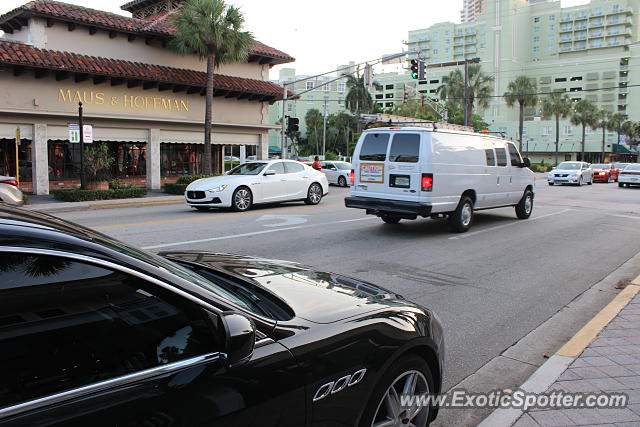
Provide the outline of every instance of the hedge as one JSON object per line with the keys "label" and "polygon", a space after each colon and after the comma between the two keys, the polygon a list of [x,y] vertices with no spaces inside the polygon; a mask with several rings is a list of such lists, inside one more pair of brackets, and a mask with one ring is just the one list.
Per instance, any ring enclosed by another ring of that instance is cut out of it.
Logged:
{"label": "hedge", "polygon": [[90,201],[99,200],[137,198],[144,197],[147,193],[147,188],[131,187],[126,188],[105,190],[92,190],[70,189],[64,189],[52,191],[54,198],[61,201],[70,202]]}
{"label": "hedge", "polygon": [[167,183],[164,186],[164,192],[169,194],[180,195],[184,195],[186,189],[189,184]]}
{"label": "hedge", "polygon": [[179,177],[176,182],[178,184],[185,184],[187,185],[199,179],[208,178],[217,175],[185,175]]}

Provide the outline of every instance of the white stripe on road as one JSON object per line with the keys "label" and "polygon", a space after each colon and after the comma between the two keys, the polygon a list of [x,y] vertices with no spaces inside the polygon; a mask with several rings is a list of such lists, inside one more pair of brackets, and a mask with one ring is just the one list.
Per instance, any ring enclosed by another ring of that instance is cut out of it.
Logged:
{"label": "white stripe on road", "polygon": [[626,218],[640,220],[640,216],[623,215],[619,214],[610,214],[609,216],[624,218]]}
{"label": "white stripe on road", "polygon": [[449,240],[454,240],[461,239],[474,236],[478,234],[497,230],[515,225],[537,220],[548,217],[565,213],[575,209],[563,209],[565,210],[555,212],[548,214],[532,218],[524,222],[520,221],[516,221],[506,224],[489,228],[484,229],[473,232],[467,233],[449,238]]}
{"label": "white stripe on road", "polygon": [[191,244],[203,243],[208,242],[231,239],[252,236],[273,233],[283,231],[303,229],[314,227],[362,221],[378,219],[374,217],[366,217],[355,219],[345,220],[329,222],[289,227],[252,232],[239,234],[222,236],[210,238],[178,242],[149,246],[141,248],[147,250],[156,249]]}

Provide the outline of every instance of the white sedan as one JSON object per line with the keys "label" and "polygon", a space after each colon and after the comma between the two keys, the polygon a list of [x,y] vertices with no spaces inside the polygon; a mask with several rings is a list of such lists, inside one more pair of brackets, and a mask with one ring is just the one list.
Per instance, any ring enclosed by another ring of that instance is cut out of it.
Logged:
{"label": "white sedan", "polygon": [[352,168],[351,163],[340,161],[321,161],[322,167],[322,172],[326,174],[329,184],[335,184],[342,187],[347,187],[349,184],[350,176],[350,172]]}
{"label": "white sedan", "polygon": [[253,204],[282,202],[299,200],[311,205],[315,205],[319,203],[324,195],[328,194],[329,185],[325,175],[297,161],[283,160],[249,162],[238,166],[221,176],[201,179],[190,183],[185,192],[185,197],[187,205],[200,210],[206,210],[217,207],[230,207],[238,211],[245,211],[251,208]]}
{"label": "white sedan", "polygon": [[555,184],[569,184],[581,186],[583,184],[593,185],[593,172],[588,163],[576,161],[567,161],[561,163],[556,167],[551,170],[548,174],[548,185],[552,186]]}

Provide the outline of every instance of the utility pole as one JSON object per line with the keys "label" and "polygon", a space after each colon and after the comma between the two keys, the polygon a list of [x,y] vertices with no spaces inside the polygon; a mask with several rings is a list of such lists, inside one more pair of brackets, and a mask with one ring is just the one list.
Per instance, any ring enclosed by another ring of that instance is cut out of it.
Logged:
{"label": "utility pole", "polygon": [[327,115],[328,111],[327,110],[327,104],[328,100],[326,96],[324,97],[323,116],[323,151],[322,149],[323,160],[326,160],[325,155],[326,157],[326,137],[327,119]]}
{"label": "utility pole", "polygon": [[464,107],[463,105],[464,111],[464,124],[465,126],[469,126],[469,119],[468,114],[469,116],[468,103],[468,81],[469,77],[468,66],[468,61],[465,57],[464,66]]}
{"label": "utility pole", "polygon": [[287,94],[288,96],[287,89],[287,83],[283,83],[283,89],[284,91],[282,103],[281,130],[281,159],[286,159],[287,157],[286,153],[287,149],[286,123],[286,110]]}
{"label": "utility pole", "polygon": [[86,191],[86,181],[84,155],[84,143],[83,120],[83,111],[82,102],[79,102],[78,115],[79,121],[78,126],[79,124],[80,140],[80,164],[81,172],[80,170],[81,189]]}

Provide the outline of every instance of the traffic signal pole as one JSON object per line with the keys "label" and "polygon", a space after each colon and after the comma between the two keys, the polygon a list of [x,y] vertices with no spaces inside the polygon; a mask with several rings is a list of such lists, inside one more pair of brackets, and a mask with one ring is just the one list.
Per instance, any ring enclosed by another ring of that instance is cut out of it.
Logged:
{"label": "traffic signal pole", "polygon": [[468,114],[469,116],[468,103],[468,81],[469,77],[468,66],[469,61],[465,59],[464,64],[464,107],[463,105],[464,111],[464,124],[465,126],[469,126],[469,119]]}

